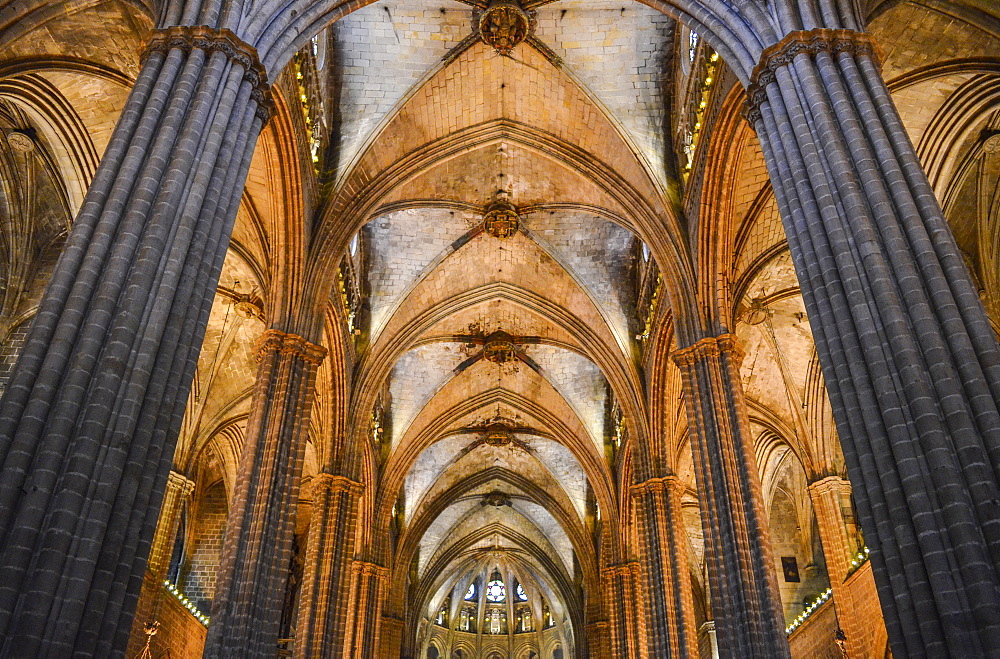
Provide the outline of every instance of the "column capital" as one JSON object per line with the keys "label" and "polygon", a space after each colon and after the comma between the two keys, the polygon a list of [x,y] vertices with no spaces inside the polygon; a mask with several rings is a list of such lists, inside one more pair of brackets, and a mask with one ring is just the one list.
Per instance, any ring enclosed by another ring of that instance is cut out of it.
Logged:
{"label": "column capital", "polygon": [[630,492],[633,497],[639,497],[647,493],[653,493],[668,492],[672,490],[682,492],[685,486],[679,477],[675,475],[669,475],[667,476],[650,478],[639,483],[633,484],[630,488]]}
{"label": "column capital", "polygon": [[311,492],[314,497],[317,490],[322,489],[332,492],[345,492],[352,495],[359,495],[363,492],[364,488],[363,484],[352,480],[345,476],[332,474],[324,472],[320,472],[313,477],[310,481]]}
{"label": "column capital", "polygon": [[195,483],[183,474],[172,469],[168,474],[166,486],[168,490],[176,490],[182,498],[190,497],[194,490]]}
{"label": "column capital", "polygon": [[221,52],[233,63],[242,66],[245,71],[244,80],[250,83],[253,88],[251,95],[258,105],[257,113],[265,124],[275,112],[275,105],[266,70],[260,60],[256,49],[227,28],[215,28],[205,25],[173,26],[165,28],[154,29],[141,55],[141,61],[145,61],[150,54],[157,52],[166,54],[170,49],[180,49],[188,53],[196,49],[208,52]]}
{"label": "column capital", "polygon": [[819,479],[812,482],[807,485],[807,489],[818,494],[823,494],[833,492],[840,494],[844,493],[845,491],[849,493],[851,489],[851,483],[846,479],[835,475],[831,475]]}
{"label": "column capital", "polygon": [[743,358],[743,353],[736,335],[727,332],[716,337],[705,337],[691,345],[684,348],[680,348],[671,353],[671,359],[681,368],[689,367],[698,361],[707,357],[717,357],[724,353],[729,353],[737,365],[741,363]]}
{"label": "column capital", "polygon": [[270,352],[277,352],[294,355],[309,363],[319,365],[327,355],[327,350],[322,346],[311,342],[299,335],[285,332],[275,329],[268,329],[259,338],[257,346],[257,362],[262,361],[265,355]]}
{"label": "column capital", "polygon": [[641,564],[637,561],[627,561],[615,564],[606,566],[601,570],[603,576],[607,578],[613,578],[617,576],[634,576],[640,573],[641,569]]}
{"label": "column capital", "polygon": [[374,563],[360,560],[355,560],[352,565],[352,570],[357,574],[365,576],[372,576],[380,580],[389,578],[389,569]]}
{"label": "column capital", "polygon": [[882,51],[867,33],[843,29],[816,28],[812,30],[792,31],[778,42],[762,50],[760,61],[753,70],[746,92],[744,115],[752,127],[760,118],[760,106],[766,99],[765,88],[776,80],[775,73],[778,69],[791,63],[797,55],[824,52],[834,55],[844,52],[866,56],[879,66],[884,58]]}

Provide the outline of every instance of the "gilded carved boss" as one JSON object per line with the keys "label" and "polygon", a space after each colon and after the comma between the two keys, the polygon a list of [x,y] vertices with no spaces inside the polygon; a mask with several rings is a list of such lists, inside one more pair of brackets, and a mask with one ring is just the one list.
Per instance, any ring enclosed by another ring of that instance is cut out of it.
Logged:
{"label": "gilded carved boss", "polygon": [[507,199],[505,194],[501,194],[496,201],[489,206],[484,216],[484,228],[491,236],[501,239],[506,239],[514,235],[519,230],[519,218],[516,208]]}
{"label": "gilded carved boss", "polygon": [[527,37],[531,22],[529,15],[515,2],[508,0],[500,0],[490,4],[480,17],[479,22],[479,32],[483,41],[495,49],[497,53],[504,56],[509,55],[512,50]]}

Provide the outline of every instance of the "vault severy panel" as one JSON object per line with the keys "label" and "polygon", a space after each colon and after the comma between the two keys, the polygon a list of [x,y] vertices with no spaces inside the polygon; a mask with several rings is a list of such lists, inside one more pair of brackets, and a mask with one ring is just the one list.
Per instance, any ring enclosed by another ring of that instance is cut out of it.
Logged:
{"label": "vault severy panel", "polygon": [[[526,538],[561,564],[561,555],[552,543],[548,535],[532,520],[510,506],[483,506],[474,501],[463,514],[442,534],[437,542],[432,544],[427,534],[422,538],[418,560],[418,572],[424,573],[427,567],[438,556],[458,543],[466,542],[477,534],[486,531],[488,535],[477,543],[485,549],[494,546],[517,548],[506,536],[505,530],[511,531]],[[451,506],[465,508],[468,504],[464,501]],[[564,565],[559,565],[567,575],[569,573]]]}
{"label": "vault severy panel", "polygon": [[340,122],[338,134],[342,136],[339,148],[338,169],[348,163],[385,118],[404,98],[441,60],[449,51],[472,32],[472,8],[451,0],[433,2],[426,0],[390,1],[382,0],[352,12],[332,25],[333,49],[330,65],[340,67],[338,110]]}
{"label": "vault severy panel", "polygon": [[576,412],[598,447],[602,447],[605,434],[604,424],[608,385],[603,373],[592,361],[576,353],[556,347],[543,345],[525,346],[525,353],[540,366],[544,375],[567,401]]}
{"label": "vault severy panel", "polygon": [[[481,445],[473,449],[473,445],[482,439],[482,432],[457,434],[446,437],[426,448],[414,462],[404,481],[406,516],[407,524],[411,521],[418,506],[425,501],[432,489],[439,492],[452,484],[490,467],[502,467],[527,477],[545,486],[555,486],[560,492],[553,489],[550,493],[559,498],[564,494],[582,523],[585,517],[587,479],[580,464],[569,450],[554,440],[525,433],[513,433],[517,443],[501,447]],[[526,445],[527,451],[518,444]]]}
{"label": "vault severy panel", "polygon": [[454,242],[479,223],[480,218],[472,214],[439,208],[414,208],[387,213],[366,224],[363,230],[366,249],[367,271],[373,340],[384,325],[400,298],[435,260],[445,256]]}
{"label": "vault severy panel", "polygon": [[542,53],[523,43],[516,48],[512,57],[500,57],[484,44],[476,42],[428,80],[412,95],[364,152],[341,189],[345,196],[355,185],[361,189],[369,179],[430,143],[477,126],[477,140],[483,140],[481,132],[492,127],[496,137],[525,131],[554,138],[589,153],[591,159],[609,166],[651,204],[659,204],[659,192],[638,159],[630,153],[617,128],[567,74],[553,66]]}
{"label": "vault severy panel", "polygon": [[667,85],[673,43],[674,21],[661,12],[637,3],[624,4],[610,1],[562,0],[538,8],[535,36],[553,50],[570,70],[622,125],[660,180],[665,181],[663,136],[666,123]]}
{"label": "vault severy panel", "polygon": [[628,346],[631,342],[632,329],[630,319],[635,318],[635,298],[633,258],[635,237],[630,231],[614,223],[589,213],[558,211],[531,213],[524,217],[524,223],[532,238],[548,251],[553,254],[578,278],[592,298],[608,316],[622,346]]}
{"label": "vault severy panel", "polygon": [[455,368],[468,358],[468,351],[463,344],[442,342],[419,346],[402,355],[393,367],[390,377],[389,387],[391,396],[392,444],[395,445],[412,420],[419,412],[423,406],[446,381],[454,375]]}

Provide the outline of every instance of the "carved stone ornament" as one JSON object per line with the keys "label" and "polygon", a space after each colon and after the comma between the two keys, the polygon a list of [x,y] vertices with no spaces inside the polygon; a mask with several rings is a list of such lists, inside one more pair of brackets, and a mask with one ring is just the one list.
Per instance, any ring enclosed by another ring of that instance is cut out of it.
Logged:
{"label": "carved stone ornament", "polygon": [[987,153],[994,153],[1000,151],[1000,133],[999,133],[988,136],[983,143],[983,151]]}
{"label": "carved stone ornament", "polygon": [[741,319],[749,325],[757,325],[763,322],[767,319],[769,311],[760,298],[753,298],[749,306],[744,311]]}
{"label": "carved stone ornament", "polygon": [[484,356],[487,361],[499,364],[509,363],[515,359],[515,350],[512,336],[502,331],[497,331],[486,338],[484,349]]}
{"label": "carved stone ornament", "polygon": [[484,216],[484,229],[492,236],[499,239],[506,239],[514,235],[519,230],[519,217],[515,206],[507,199],[505,194],[501,194],[488,208]]}
{"label": "carved stone ornament", "polygon": [[857,57],[867,58],[879,66],[884,59],[883,53],[868,34],[850,30],[817,28],[812,30],[790,32],[780,41],[764,49],[758,63],[752,73],[750,83],[747,87],[744,115],[751,126],[755,126],[761,118],[760,106],[767,100],[766,88],[771,84],[776,82],[776,70],[790,64],[794,58],[801,54],[815,54],[825,52],[835,56],[841,53],[850,53]]}
{"label": "carved stone ornament", "polygon": [[531,24],[530,16],[515,2],[508,0],[499,0],[490,4],[480,17],[479,22],[479,33],[484,42],[494,48],[497,53],[503,56],[509,55],[512,50],[527,37]]}
{"label": "carved stone ornament", "polygon": [[497,490],[484,495],[481,505],[486,507],[487,505],[496,507],[505,506],[512,506],[511,500],[509,495],[501,491]]}
{"label": "carved stone ornament", "polygon": [[234,303],[234,308],[238,314],[248,319],[257,318],[263,319],[264,315],[263,310],[257,301],[252,299],[247,295],[241,295]]}
{"label": "carved stone ornament", "polygon": [[485,443],[491,446],[504,446],[512,443],[513,437],[507,428],[499,424],[492,424],[487,430],[483,439]]}
{"label": "carved stone ornament", "polygon": [[141,57],[143,63],[153,53],[165,54],[174,48],[189,53],[196,48],[208,53],[221,52],[231,61],[244,69],[244,79],[252,85],[251,97],[257,104],[256,114],[265,123],[275,114],[275,106],[266,71],[260,60],[255,48],[241,39],[237,35],[227,28],[218,29],[203,25],[194,26],[175,26],[159,29],[154,29]]}
{"label": "carved stone ornament", "polygon": [[35,143],[31,136],[26,131],[14,130],[7,135],[7,141],[11,148],[20,152],[31,152],[35,147]]}

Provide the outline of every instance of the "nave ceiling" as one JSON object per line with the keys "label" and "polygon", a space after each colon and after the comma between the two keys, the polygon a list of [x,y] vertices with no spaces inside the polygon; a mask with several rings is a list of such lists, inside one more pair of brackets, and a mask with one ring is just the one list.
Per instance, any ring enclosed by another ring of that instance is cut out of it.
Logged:
{"label": "nave ceiling", "polygon": [[[538,641],[581,652],[582,626],[605,564],[625,560],[631,532],[631,479],[654,464],[681,476],[700,620],[710,618],[696,487],[676,369],[664,365],[677,333],[701,319],[735,331],[746,354],[741,369],[767,495],[787,518],[811,516],[805,482],[844,470],[802,302],[757,140],[737,112],[743,92],[702,43],[688,62],[689,32],[664,14],[638,3],[582,2],[526,3],[534,14],[532,35],[503,57],[473,35],[481,7],[457,2],[380,2],[355,10],[325,30],[277,79],[280,111],[259,140],[205,339],[175,462],[206,491],[221,480],[230,493],[253,385],[255,340],[280,317],[321,332],[331,355],[320,369],[297,528],[308,529],[309,479],[339,459],[366,485],[363,506],[373,520],[357,540],[372,561],[391,566],[390,610],[414,629],[429,629],[442,606],[449,610],[444,627],[455,633],[469,586],[501,573],[509,597],[521,583],[530,606]],[[75,211],[138,68],[137,54],[152,20],[132,4],[105,2],[41,22],[36,30],[88,29],[87,40],[0,41],[4,57],[19,61],[37,58],[52,70],[0,69],[0,122],[6,134],[28,124],[38,129],[36,161],[5,148],[3,165],[30,171],[40,191],[32,201],[10,186],[4,187],[4,239],[13,255],[3,283],[23,289],[23,301],[5,290],[0,327],[12,337],[36,306],[53,251]],[[984,63],[973,74],[954,69],[955,53],[887,47],[886,71],[920,155],[935,164],[930,176],[995,314],[999,297],[995,149],[980,143],[983,132],[996,133],[1000,49],[975,27],[951,24]],[[926,2],[881,3],[871,30],[895,43],[904,17],[927,41],[943,20]],[[77,119],[60,134],[29,101],[42,93],[63,100]],[[513,235],[497,238],[484,227],[484,215],[502,201],[513,205],[519,223]],[[92,25],[113,14],[124,35],[97,35]],[[811,537],[787,541],[817,563]],[[963,128],[941,139],[943,121],[963,116]],[[36,218],[27,242],[13,219]],[[685,173],[688,145],[695,156],[692,174]],[[313,313],[296,312],[293,297]]]}

